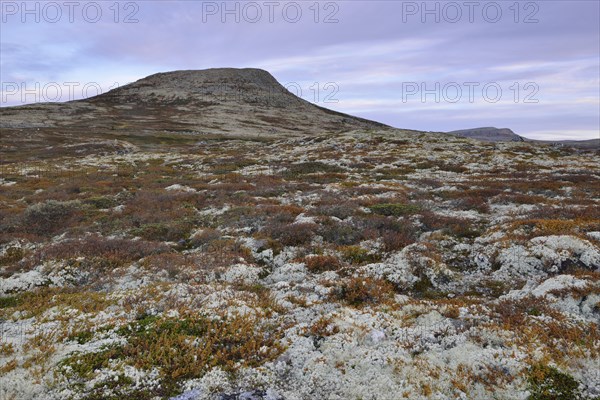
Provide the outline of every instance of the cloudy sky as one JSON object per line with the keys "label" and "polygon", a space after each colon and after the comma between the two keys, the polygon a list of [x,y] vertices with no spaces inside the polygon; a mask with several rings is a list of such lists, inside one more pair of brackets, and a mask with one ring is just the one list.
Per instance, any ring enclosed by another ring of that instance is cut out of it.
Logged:
{"label": "cloudy sky", "polygon": [[92,95],[157,72],[218,67],[255,67],[267,69],[283,84],[306,99],[326,107],[387,123],[396,127],[432,131],[441,131],[484,126],[509,127],[519,134],[535,139],[584,139],[600,137],[600,1],[582,1],[342,1],[213,1],[82,1],[26,2],[2,0],[0,76],[2,107],[40,101],[65,101]]}

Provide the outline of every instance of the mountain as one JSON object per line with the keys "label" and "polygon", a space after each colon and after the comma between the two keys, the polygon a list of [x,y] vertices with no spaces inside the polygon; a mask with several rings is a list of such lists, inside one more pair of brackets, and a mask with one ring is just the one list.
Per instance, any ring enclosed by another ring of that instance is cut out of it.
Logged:
{"label": "mountain", "polygon": [[342,131],[359,128],[384,127],[382,124],[340,113],[317,106],[294,95],[285,88],[268,72],[258,69],[219,68],[215,69],[179,71],[155,74],[95,97],[64,103],[51,103],[28,105],[0,110],[1,121],[0,126],[4,129],[41,128],[65,128],[77,130],[111,131],[115,133],[125,130],[143,132],[147,134],[159,132],[194,132],[200,134],[229,134],[243,136],[255,136],[279,134],[289,136]]}
{"label": "mountain", "polygon": [[452,131],[446,133],[453,135],[468,138],[491,142],[522,142],[526,139],[516,134],[511,130],[507,128],[482,127],[480,128],[476,128]]}
{"label": "mountain", "polygon": [[360,129],[388,128],[386,125],[323,108],[297,97],[280,84],[270,73],[259,69],[218,68],[214,69],[178,71],[155,74],[94,97],[63,103],[40,103],[0,109],[1,148],[6,160],[22,158],[24,151],[32,157],[47,158],[57,154],[76,156],[112,152],[128,152],[133,147],[150,149],[160,144],[188,146],[203,141],[217,138],[261,140],[344,132]]}

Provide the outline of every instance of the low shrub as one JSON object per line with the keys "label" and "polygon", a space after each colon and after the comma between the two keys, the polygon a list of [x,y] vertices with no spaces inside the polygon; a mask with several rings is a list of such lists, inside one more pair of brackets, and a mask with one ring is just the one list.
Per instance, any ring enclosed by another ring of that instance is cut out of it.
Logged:
{"label": "low shrub", "polygon": [[562,205],[557,207],[547,206],[539,206],[530,212],[528,216],[532,219],[563,220],[574,220],[585,221],[600,220],[600,210],[595,206],[566,206]]}
{"label": "low shrub", "polygon": [[209,226],[213,228],[228,228],[239,229],[244,228],[253,233],[257,231],[266,224],[269,218],[269,213],[265,208],[261,208],[243,205],[245,206],[240,206],[232,207],[221,215],[205,217],[207,223],[203,224],[205,226]]}
{"label": "low shrub", "polygon": [[347,174],[337,173],[322,173],[318,174],[312,174],[302,177],[303,182],[311,183],[316,184],[326,184],[338,182],[344,182],[347,178]]}
{"label": "low shrub", "polygon": [[457,173],[463,173],[468,171],[469,169],[466,167],[461,165],[455,164],[441,164],[437,167],[442,171],[447,171]]}
{"label": "low shrub", "polygon": [[[152,315],[142,314],[132,323],[118,329],[118,333],[128,338],[127,343],[120,345],[114,345],[93,353],[76,353],[64,359],[60,364],[57,372],[65,376],[72,385],[79,385],[93,379],[99,369],[106,368],[116,361],[147,371],[159,369],[160,384],[153,388],[147,388],[147,398],[156,397],[169,398],[180,393],[179,381],[200,378],[211,369],[217,367],[231,373],[242,367],[256,367],[275,358],[284,350],[278,341],[281,337],[281,329],[268,325],[251,316],[231,316],[223,315],[215,319],[200,315],[190,315],[175,319],[165,319]],[[99,382],[94,389],[94,394],[100,395],[111,382]],[[134,382],[125,380],[121,384],[131,390],[136,388]]]}
{"label": "low shrub", "polygon": [[378,181],[385,180],[399,180],[404,179],[406,175],[415,172],[415,168],[407,166],[404,166],[400,168],[379,168],[373,172],[377,174],[374,179]]}
{"label": "low shrub", "polygon": [[140,265],[153,273],[163,270],[167,272],[168,278],[174,280],[185,281],[190,278],[190,274],[201,268],[203,270],[209,271],[211,268],[203,262],[204,258],[197,254],[184,254],[177,252],[171,253],[162,253],[146,257]]}
{"label": "low shrub", "polygon": [[537,205],[542,203],[547,200],[544,196],[538,196],[524,194],[514,193],[503,193],[495,198],[495,203],[500,204],[509,204],[513,203],[518,204],[530,204]]}
{"label": "low shrub", "polygon": [[393,285],[385,280],[368,277],[352,277],[334,291],[334,296],[352,306],[360,306],[372,304],[379,304],[393,299],[395,293]]}
{"label": "low shrub", "polygon": [[48,200],[42,203],[37,203],[27,207],[22,217],[22,224],[26,232],[42,236],[48,236],[56,233],[68,226],[75,218],[79,210],[79,202],[75,201],[70,201],[64,202],[52,200]]}
{"label": "low shrub", "polygon": [[83,203],[91,206],[97,209],[108,209],[114,207],[118,205],[118,203],[115,198],[111,197],[104,197],[100,196],[98,197],[92,197],[84,200]]}
{"label": "low shrub", "polygon": [[334,271],[339,269],[343,266],[336,256],[326,256],[318,255],[316,256],[310,256],[305,258],[305,262],[307,269],[311,272],[315,273],[319,273],[327,271]]}
{"label": "low shrub", "polygon": [[311,223],[301,223],[297,224],[290,224],[286,225],[276,224],[271,224],[264,229],[263,232],[272,238],[278,241],[285,246],[297,246],[309,243],[313,236],[316,229],[316,225]]}
{"label": "low shrub", "polygon": [[10,247],[5,251],[4,255],[0,256],[0,267],[16,263],[20,261],[24,256],[25,252],[22,248],[18,247]]}
{"label": "low shrub", "polygon": [[368,263],[372,263],[381,261],[381,257],[379,254],[373,253],[359,246],[345,246],[340,248],[341,253],[344,260],[352,264],[358,265]]}
{"label": "low shrub", "polygon": [[293,178],[297,178],[303,175],[309,174],[320,173],[336,173],[345,172],[345,170],[339,166],[331,165],[318,161],[311,161],[295,164],[293,164],[288,167],[287,171],[284,172],[283,177],[287,179]]}
{"label": "low shrub", "polygon": [[319,221],[320,223],[317,229],[317,234],[323,237],[324,241],[337,245],[353,245],[365,239],[365,232],[348,222],[339,222],[329,218],[321,218]]}
{"label": "low shrub", "polygon": [[[41,315],[48,310],[56,307],[59,317],[56,318],[70,319],[72,316],[68,314],[59,314],[65,310],[77,310],[83,313],[97,313],[114,304],[114,300],[108,298],[106,294],[101,292],[84,290],[81,288],[69,288],[65,287],[59,288],[42,287],[15,295],[15,300],[10,300],[13,307],[22,314],[22,318],[29,318]],[[10,310],[11,315],[15,310]]]}
{"label": "low shrub", "polygon": [[301,214],[304,210],[302,207],[291,205],[268,205],[261,208],[262,212],[268,217],[270,222],[275,222],[284,224],[287,223],[292,223],[300,213]]}
{"label": "low shrub", "polygon": [[[160,239],[165,233],[171,240],[180,239],[174,237],[185,233],[182,227],[188,224],[197,222],[196,208],[203,206],[205,200],[202,196],[195,193],[175,192],[176,191],[166,192],[162,190],[149,190],[145,189],[138,191],[126,201],[124,209],[120,212],[113,214],[115,219],[126,229],[139,229],[138,234],[146,236],[149,240]],[[173,231],[181,231],[176,233]]]}
{"label": "low shrub", "polygon": [[430,169],[435,167],[438,165],[433,161],[429,160],[425,160],[416,164],[415,167],[417,169]]}
{"label": "low shrub", "polygon": [[184,240],[188,237],[190,232],[194,225],[191,221],[179,220],[174,221],[151,223],[145,224],[137,228],[132,229],[130,233],[135,236],[138,236],[146,240],[157,241],[179,241]]}
{"label": "low shrub", "polygon": [[331,204],[330,202],[318,204],[312,212],[317,215],[326,216],[332,216],[344,220],[358,212],[358,206],[355,202],[347,201],[342,201],[338,198],[339,199],[331,199]]}
{"label": "low shrub", "polygon": [[388,216],[401,216],[414,214],[418,212],[421,208],[417,205],[412,204],[396,203],[384,203],[382,204],[376,204],[368,207],[372,212],[376,214]]}
{"label": "low shrub", "polygon": [[545,302],[538,298],[534,297],[528,297],[518,300],[503,300],[497,303],[494,310],[499,314],[501,320],[505,325],[513,327],[519,327],[523,325],[528,316],[538,316],[542,314],[553,314]]}
{"label": "low shrub", "polygon": [[480,236],[482,233],[479,227],[475,225],[472,220],[465,218],[461,218],[444,216],[428,211],[424,211],[422,214],[421,219],[426,231],[440,230],[444,233],[450,235],[460,238],[467,238],[471,239]]}
{"label": "low shrub", "polygon": [[221,233],[216,229],[209,228],[205,228],[198,232],[193,235],[189,240],[186,247],[194,248],[199,247],[206,246],[215,241],[221,238]]}
{"label": "low shrub", "polygon": [[389,252],[400,250],[409,245],[415,242],[417,236],[412,232],[408,230],[404,232],[386,231],[383,232],[382,237],[384,247],[384,251]]}
{"label": "low shrub", "polygon": [[248,179],[255,185],[252,191],[252,195],[256,196],[268,198],[280,196],[288,191],[287,187],[289,184],[284,181],[281,177],[273,175],[258,175],[251,177],[245,177]]}
{"label": "low shrub", "polygon": [[38,263],[46,260],[57,259],[71,259],[79,257],[100,258],[110,261],[110,264],[116,266],[129,262],[136,261],[147,256],[172,251],[169,247],[161,243],[151,242],[140,240],[135,240],[112,238],[107,238],[96,235],[90,235],[81,239],[73,239],[49,245],[33,254],[32,259],[27,261]]}
{"label": "low shrub", "polygon": [[539,236],[561,235],[572,234],[576,235],[582,231],[592,231],[600,229],[600,220],[588,220],[543,219],[527,219],[515,221],[509,225],[508,231],[511,232],[518,230],[524,234],[526,238],[531,238]]}
{"label": "low shrub", "polygon": [[309,330],[309,333],[314,336],[323,337],[333,335],[339,332],[339,327],[334,324],[332,318],[327,318],[323,316],[316,321],[312,324]]}
{"label": "low shrub", "polygon": [[322,316],[317,320],[309,327],[304,330],[303,335],[307,337],[312,337],[315,348],[319,348],[326,337],[331,336],[337,334],[340,330],[338,326],[334,324],[333,319],[329,317]]}
{"label": "low shrub", "polygon": [[421,274],[418,280],[413,284],[412,289],[414,296],[421,298],[434,299],[439,299],[445,297],[444,293],[436,289],[432,282],[430,278],[424,274]]}
{"label": "low shrub", "polygon": [[461,199],[457,200],[456,205],[459,209],[464,210],[475,210],[481,213],[488,213],[490,210],[490,208],[486,198],[482,197],[472,196],[468,196],[470,197],[465,197]]}

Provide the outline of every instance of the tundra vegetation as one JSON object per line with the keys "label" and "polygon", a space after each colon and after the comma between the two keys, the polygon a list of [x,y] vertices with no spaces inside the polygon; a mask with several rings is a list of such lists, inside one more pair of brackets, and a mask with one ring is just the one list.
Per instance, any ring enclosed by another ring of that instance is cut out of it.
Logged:
{"label": "tundra vegetation", "polygon": [[0,195],[0,399],[237,399],[244,394],[267,399],[592,399],[600,397],[600,154],[525,143],[487,143],[449,136],[381,129],[299,138],[236,138],[169,135],[166,144],[139,136],[123,150],[86,148],[84,155],[63,154],[57,146],[42,157],[24,147],[2,159]]}

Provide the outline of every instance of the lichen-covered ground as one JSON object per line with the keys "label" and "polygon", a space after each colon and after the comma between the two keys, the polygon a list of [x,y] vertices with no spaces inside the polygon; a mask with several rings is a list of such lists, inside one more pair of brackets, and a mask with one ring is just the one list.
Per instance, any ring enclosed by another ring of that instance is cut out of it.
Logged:
{"label": "lichen-covered ground", "polygon": [[151,144],[102,141],[97,153],[89,142],[80,156],[50,148],[42,158],[27,153],[26,148],[6,158],[0,184],[0,399],[338,399],[342,400],[394,399],[592,399],[600,397],[600,154],[521,143],[488,144],[448,136],[390,130],[325,135],[302,139],[236,139],[194,137]]}

